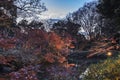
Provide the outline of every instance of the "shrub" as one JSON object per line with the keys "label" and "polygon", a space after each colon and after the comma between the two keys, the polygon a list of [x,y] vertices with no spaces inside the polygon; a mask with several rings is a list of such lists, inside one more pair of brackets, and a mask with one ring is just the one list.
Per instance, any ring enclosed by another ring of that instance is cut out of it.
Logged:
{"label": "shrub", "polygon": [[109,59],[106,60],[102,63],[95,64],[90,66],[87,76],[86,74],[85,77],[83,80],[116,80],[120,78],[120,58],[118,57],[114,59],[113,58]]}

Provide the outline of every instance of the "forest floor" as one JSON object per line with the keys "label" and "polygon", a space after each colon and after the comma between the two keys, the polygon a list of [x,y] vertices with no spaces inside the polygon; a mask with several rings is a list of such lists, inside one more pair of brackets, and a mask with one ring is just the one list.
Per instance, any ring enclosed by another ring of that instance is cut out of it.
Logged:
{"label": "forest floor", "polygon": [[100,39],[102,40],[98,40],[92,41],[86,44],[84,50],[76,50],[72,52],[71,53],[68,57],[68,62],[70,63],[74,63],[79,65],[80,66],[86,65],[84,66],[88,65],[87,66],[91,64],[95,64],[105,60],[109,58],[115,57],[118,56],[119,52],[120,54],[120,45],[117,44],[110,40],[106,39]]}
{"label": "forest floor", "polygon": [[[91,41],[85,44],[87,45],[84,45],[84,49],[82,50],[75,50],[71,51],[70,55],[68,55],[67,60],[68,58],[68,63],[70,64],[72,63],[76,65],[74,68],[77,69],[81,70],[79,71],[79,75],[80,74],[86,70],[91,64],[96,64],[100,62],[102,62],[107,59],[110,58],[112,58],[118,56],[118,55],[120,52],[120,45],[117,44],[110,40],[106,39],[100,39],[102,40],[97,40]],[[12,71],[10,67],[9,69],[9,66],[4,67],[9,71]],[[5,77],[3,76],[5,74],[3,74],[1,75],[0,76],[1,77],[0,80]],[[0,56],[2,60],[4,60],[4,58],[2,59],[2,56]],[[11,59],[12,61],[11,57],[9,60]],[[5,78],[7,76],[6,74]]]}
{"label": "forest floor", "polygon": [[81,69],[80,73],[81,73],[80,77],[81,76],[83,72],[84,73],[89,67],[90,66],[95,64],[104,63],[104,61],[106,61],[108,59],[113,59],[113,60],[120,55],[120,45],[117,44],[110,40],[106,39],[102,39],[100,40],[97,41],[97,40],[89,42],[86,44],[84,49],[82,50],[76,50],[72,52],[71,53],[68,57],[68,61],[69,63],[73,63],[76,64],[79,69]]}

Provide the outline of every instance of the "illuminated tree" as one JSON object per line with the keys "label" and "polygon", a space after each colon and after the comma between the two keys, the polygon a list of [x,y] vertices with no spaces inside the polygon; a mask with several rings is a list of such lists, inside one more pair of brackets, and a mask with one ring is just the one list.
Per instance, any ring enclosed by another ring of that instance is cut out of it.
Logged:
{"label": "illuminated tree", "polygon": [[95,28],[98,28],[99,29],[97,33],[101,33],[99,32],[101,31],[99,26],[100,20],[100,16],[97,12],[97,7],[96,9],[97,3],[96,2],[92,2],[90,3],[85,4],[82,8],[81,8],[77,11],[72,14],[73,21],[76,23],[80,24],[81,26],[87,34],[87,36],[89,36],[90,40],[93,36],[95,31]]}
{"label": "illuminated tree", "polygon": [[[15,26],[17,16],[18,17],[24,17],[24,18],[29,16],[30,18],[31,16],[36,18],[38,16],[34,16],[40,14],[41,12],[46,11],[46,8],[42,2],[41,4],[41,0],[3,0],[1,1],[0,2],[0,17],[1,15],[0,20],[1,23],[0,24],[4,24],[9,23],[8,26],[12,26],[12,27]],[[6,26],[5,24],[4,26]],[[10,24],[11,22],[11,25]]]}

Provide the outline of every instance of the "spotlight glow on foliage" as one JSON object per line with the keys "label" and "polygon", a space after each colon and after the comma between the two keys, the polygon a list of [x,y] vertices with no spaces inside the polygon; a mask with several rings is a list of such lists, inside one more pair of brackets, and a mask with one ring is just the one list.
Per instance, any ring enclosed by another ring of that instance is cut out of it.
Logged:
{"label": "spotlight glow on foliage", "polygon": [[107,56],[112,56],[112,52],[107,52]]}

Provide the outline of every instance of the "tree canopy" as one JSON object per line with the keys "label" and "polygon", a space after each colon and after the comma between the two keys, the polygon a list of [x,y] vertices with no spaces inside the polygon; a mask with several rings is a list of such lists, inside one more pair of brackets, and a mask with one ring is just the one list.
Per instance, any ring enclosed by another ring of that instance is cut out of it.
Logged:
{"label": "tree canopy", "polygon": [[44,3],[41,2],[41,0],[17,0],[13,3],[17,6],[18,12],[18,16],[24,17],[27,16],[31,16],[40,15],[40,13],[46,11],[47,9],[44,4]]}
{"label": "tree canopy", "polygon": [[16,18],[20,17],[24,17],[24,18],[29,16],[29,17],[33,16],[31,17],[38,17],[36,16],[41,14],[40,13],[47,10],[45,6],[43,5],[45,4],[40,1],[42,0],[2,0],[4,1],[0,1],[0,17],[1,15],[0,19],[1,23],[0,24],[4,24],[2,23],[7,24],[9,25],[7,26],[14,26],[12,24],[16,23]]}
{"label": "tree canopy", "polygon": [[97,7],[98,8],[98,12],[102,14],[102,17],[106,19],[110,19],[110,22],[111,20],[113,24],[114,22],[115,27],[114,25],[114,30],[117,31],[119,31],[120,29],[120,0],[99,0],[99,3]]}

